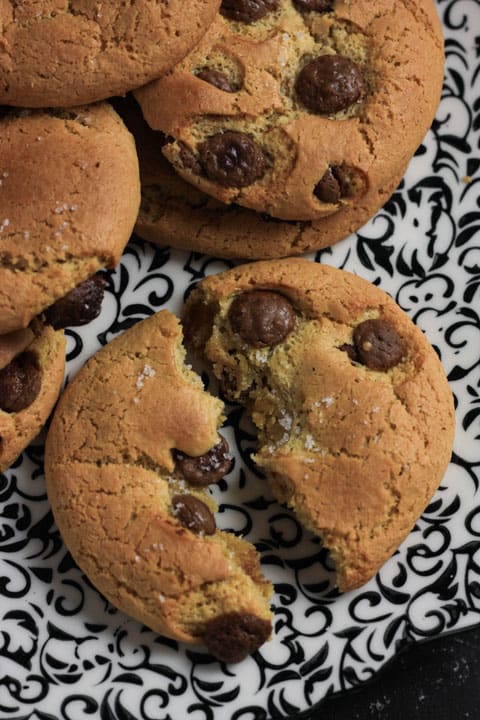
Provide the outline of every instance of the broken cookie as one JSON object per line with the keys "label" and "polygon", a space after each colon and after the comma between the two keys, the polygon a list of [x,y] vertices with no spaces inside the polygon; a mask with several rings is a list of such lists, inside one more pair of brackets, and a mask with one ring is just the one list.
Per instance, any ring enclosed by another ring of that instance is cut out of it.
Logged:
{"label": "broken cookie", "polygon": [[299,258],[247,264],[201,281],[188,298],[184,320],[190,346],[208,358],[229,399],[247,406],[258,430],[259,448],[254,458],[267,477],[276,498],[291,507],[306,527],[321,537],[335,560],[338,586],[344,592],[368,581],[402,542],[429,501],[440,482],[450,458],[453,443],[454,419],[452,395],[437,355],[420,330],[388,295],[377,287],[350,273]]}

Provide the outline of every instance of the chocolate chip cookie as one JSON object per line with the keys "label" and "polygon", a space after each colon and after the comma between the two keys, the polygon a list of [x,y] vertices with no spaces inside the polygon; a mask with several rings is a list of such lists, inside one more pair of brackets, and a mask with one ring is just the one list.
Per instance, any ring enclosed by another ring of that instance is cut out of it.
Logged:
{"label": "chocolate chip cookie", "polygon": [[150,129],[135,102],[128,98],[114,104],[135,138],[140,165],[142,200],[134,231],[144,239],[160,245],[169,245],[221,257],[260,259],[295,255],[329,246],[355,232],[376,213],[396,189],[403,175],[403,170],[386,187],[372,188],[353,206],[345,206],[339,211],[314,222],[280,221],[270,216],[232,204],[227,205],[209,196],[181,178],[161,153],[166,139],[161,132]]}
{"label": "chocolate chip cookie", "polygon": [[420,3],[410,0],[400,3],[337,0],[318,2],[223,0],[220,14],[199,45],[171,71],[135,93],[151,128],[163,131],[168,139],[161,151],[179,174],[196,187],[224,203],[234,203],[289,221],[316,221],[346,208],[365,204],[366,195],[384,190],[403,170],[431,124],[440,96],[443,78],[443,39],[433,0]]}
{"label": "chocolate chip cookie", "polygon": [[45,424],[58,398],[64,377],[65,365],[65,339],[62,331],[56,331],[39,319],[35,319],[29,327],[0,336],[0,472],[5,471],[36,436]]}
{"label": "chocolate chip cookie", "polygon": [[94,2],[83,0],[49,0],[21,2],[10,0],[0,0],[0,104],[28,107],[59,107],[86,104],[124,93],[158,77],[182,58],[198,41],[214,18],[219,6],[219,0],[192,0],[186,12],[182,0],[136,0],[126,3],[120,3],[113,0]]}
{"label": "chocolate chip cookie", "polygon": [[75,560],[96,586],[115,605],[163,635],[187,642],[203,642],[218,659],[227,662],[238,662],[265,642],[271,634],[270,585],[261,575],[257,553],[251,544],[216,528],[214,513],[216,506],[205,488],[230,471],[231,458],[226,441],[217,430],[223,419],[223,403],[206,392],[199,377],[185,364],[179,321],[165,310],[135,325],[92,357],[68,386],[57,406],[46,441],[45,468],[48,495],[59,529]]}
{"label": "chocolate chip cookie", "polygon": [[[134,226],[140,201],[138,161],[133,138],[110,105],[104,103],[70,110],[30,111],[8,110],[0,119],[0,334],[28,326],[31,320],[104,267],[113,267],[117,264]],[[67,324],[79,324],[94,316],[94,304],[99,310],[100,281],[92,280],[95,288],[91,287],[80,316],[67,318]]]}
{"label": "chocolate chip cookie", "polygon": [[203,279],[188,297],[184,322],[189,345],[209,358],[226,398],[246,405],[258,430],[259,448],[254,458],[265,473],[278,500],[290,506],[304,525],[321,537],[336,563],[338,587],[344,592],[367,582],[404,540],[439,484],[451,456],[454,428],[452,395],[437,354],[422,333],[394,301],[379,288],[350,273],[304,260],[291,258],[242,265],[224,273]]}

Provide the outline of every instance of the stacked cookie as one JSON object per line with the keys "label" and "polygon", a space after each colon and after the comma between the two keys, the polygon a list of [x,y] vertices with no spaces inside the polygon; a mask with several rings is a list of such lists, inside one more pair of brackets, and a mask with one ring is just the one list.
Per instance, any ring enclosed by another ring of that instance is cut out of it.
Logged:
{"label": "stacked cookie", "polygon": [[119,9],[118,3],[73,3],[60,0],[21,3],[0,1],[0,278],[1,282],[0,303],[0,469],[6,469],[42,428],[60,392],[65,366],[63,327],[87,323],[100,312],[104,282],[98,271],[116,266],[130,237],[138,213],[140,198],[138,157],[132,136],[106,99],[115,94],[123,94],[160,75],[189,52],[212,21],[218,8],[217,0],[198,0],[187,18],[182,12],[182,2],[157,3],[144,0]]}
{"label": "stacked cookie", "polygon": [[395,190],[411,158],[431,124],[440,96],[443,77],[443,40],[433,1],[401,3],[337,0],[223,0],[220,13],[200,43],[174,69],[135,93],[149,127],[161,134],[144,168],[142,205],[136,231],[147,239],[229,257],[271,258],[315,250],[342,239],[365,223]]}
{"label": "stacked cookie", "polygon": [[[185,333],[189,348],[211,362],[225,398],[246,405],[258,427],[260,447],[255,457],[279,501],[290,506],[303,524],[322,538],[336,562],[338,586],[345,592],[367,581],[403,540],[440,481],[450,455],[453,423],[451,395],[436,354],[419,331],[384,292],[346,273],[298,259],[273,260],[336,243],[362,225],[390,197],[433,119],[443,79],[443,43],[433,2],[352,2],[348,0],[222,0],[193,0],[186,14],[180,1],[135,0],[127,4],[58,0],[20,3],[0,0],[0,101],[5,107],[0,118],[0,469],[6,469],[43,426],[60,393],[65,365],[64,327],[90,322],[100,311],[104,287],[102,268],[115,268],[134,228],[146,240],[233,258],[269,258],[204,281],[192,293],[186,306]],[[49,498],[61,533],[79,565],[111,602],[160,633],[182,641],[201,642],[222,662],[238,661],[258,648],[272,633],[271,585],[263,576],[254,546],[216,528],[208,485],[219,481],[230,468],[231,455],[218,430],[224,419],[222,401],[208,394],[185,360],[180,322],[166,310],[132,327],[88,361],[60,398],[46,441],[45,471]]]}

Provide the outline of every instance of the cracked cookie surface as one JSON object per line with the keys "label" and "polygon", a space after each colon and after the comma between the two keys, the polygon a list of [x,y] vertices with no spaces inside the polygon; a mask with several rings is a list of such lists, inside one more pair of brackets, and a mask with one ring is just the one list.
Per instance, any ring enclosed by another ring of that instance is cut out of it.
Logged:
{"label": "cracked cookie surface", "polygon": [[65,365],[65,338],[62,330],[57,331],[39,319],[35,319],[29,327],[0,336],[0,472],[4,472],[37,435],[45,424],[59,396],[64,377]]}
{"label": "cracked cookie surface", "polygon": [[[179,321],[165,310],[129,329],[92,357],[68,386],[56,409],[46,441],[45,471],[48,495],[59,529],[75,560],[98,589],[115,605],[161,634],[187,642],[204,642],[220,660],[237,662],[268,639],[271,629],[271,615],[268,602],[272,587],[261,575],[255,547],[229,533],[216,529],[213,513],[217,507],[205,488],[207,479],[216,483],[229,468],[224,441],[217,431],[223,419],[223,403],[204,391],[200,378],[185,364]],[[237,639],[231,646],[223,641],[225,633]]]}
{"label": "cracked cookie surface", "polygon": [[[336,563],[338,587],[344,592],[367,582],[402,542],[438,487],[450,459],[454,428],[453,398],[437,355],[420,330],[388,295],[375,286],[349,273],[298,258],[247,264],[201,281],[187,301],[184,323],[189,345],[209,358],[226,398],[246,405],[258,430],[259,448],[254,458],[265,472],[277,499],[291,507],[305,526],[322,538]],[[246,323],[245,316],[249,308],[265,307],[270,319],[270,340],[265,335],[263,322],[256,311]],[[287,325],[285,305],[290,305]]]}
{"label": "cracked cookie surface", "polygon": [[135,92],[148,124],[169,137],[162,151],[182,178],[226,204],[235,203],[283,220],[313,221],[362,202],[369,192],[385,188],[406,166],[430,126],[439,101],[443,77],[443,43],[440,25],[432,0],[421,4],[410,0],[394,3],[384,0],[375,3],[338,0],[310,9],[310,5],[284,0],[263,6],[262,15],[245,19],[244,12],[231,14],[231,6],[239,6],[238,0],[227,5],[196,48],[168,74]]}
{"label": "cracked cookie surface", "polygon": [[66,110],[36,111],[7,111],[0,119],[0,334],[27,326],[33,318],[103,267],[113,267],[117,264],[134,226],[140,199],[138,160],[132,136],[108,103]]}
{"label": "cracked cookie surface", "polygon": [[135,138],[139,157],[141,180],[141,204],[134,231],[144,239],[162,246],[168,245],[221,257],[234,258],[264,259],[295,255],[329,246],[343,239],[360,228],[386,203],[401,181],[403,170],[384,187],[371,189],[352,206],[348,206],[317,221],[282,221],[235,204],[227,205],[213,198],[187,182],[176,173],[161,152],[165,139],[162,133],[149,128],[135,102],[129,98],[114,104]]}
{"label": "cracked cookie surface", "polygon": [[198,41],[213,20],[219,4],[218,0],[192,0],[186,13],[182,0],[134,0],[127,3],[109,0],[100,2],[88,0],[0,0],[0,103],[25,107],[56,107],[82,105],[124,93],[158,77],[182,58]]}

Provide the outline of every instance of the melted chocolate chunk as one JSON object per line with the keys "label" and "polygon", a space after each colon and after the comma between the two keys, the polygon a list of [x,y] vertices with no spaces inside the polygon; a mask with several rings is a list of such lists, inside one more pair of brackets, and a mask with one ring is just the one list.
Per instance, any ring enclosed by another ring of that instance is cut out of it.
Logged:
{"label": "melted chocolate chunk", "polygon": [[104,295],[105,281],[101,275],[95,275],[80,284],[62,298],[57,301],[45,311],[46,320],[50,324],[57,330],[70,326],[80,326],[88,323],[99,315]]}
{"label": "melted chocolate chunk", "polygon": [[351,361],[356,362],[360,361],[359,360],[357,350],[353,344],[344,344],[337,348],[341,351],[346,352]]}
{"label": "melted chocolate chunk", "polygon": [[0,372],[0,409],[8,413],[16,413],[30,406],[39,394],[41,387],[41,372],[36,359],[33,353],[27,351],[22,353],[15,358],[5,367]]}
{"label": "melted chocolate chunk", "polygon": [[223,73],[217,70],[213,69],[206,68],[197,73],[197,77],[202,80],[210,84],[223,91],[227,92],[232,93],[236,91],[230,82],[229,78]]}
{"label": "melted chocolate chunk", "polygon": [[369,368],[374,370],[385,371],[395,366],[402,360],[406,353],[406,349],[402,339],[391,324],[381,319],[371,319],[361,323],[354,329],[353,338],[359,361]]}
{"label": "melted chocolate chunk", "polygon": [[206,625],[204,635],[204,641],[209,652],[220,661],[229,663],[240,662],[257,649],[268,639],[271,633],[271,623],[250,613],[244,612],[231,612],[212,619]]}
{"label": "melted chocolate chunk", "polygon": [[260,348],[268,346],[272,347],[280,343],[295,329],[296,317],[293,306],[287,298],[276,292],[265,290],[254,290],[256,291],[245,292],[235,297],[230,306],[228,316],[233,332],[238,334],[248,344],[253,347]]}
{"label": "melted chocolate chunk", "polygon": [[253,183],[264,175],[266,168],[266,158],[261,146],[243,132],[228,131],[211,136],[198,146],[200,162],[207,177],[225,187],[245,187]]}
{"label": "melted chocolate chunk", "polygon": [[220,442],[209,451],[203,455],[195,457],[187,455],[179,451],[175,451],[176,466],[183,475],[187,481],[196,486],[205,486],[209,484],[218,482],[230,469],[232,462],[232,458],[229,452],[229,447],[227,441],[221,436]]}
{"label": "melted chocolate chunk", "polygon": [[321,201],[327,203],[336,203],[342,198],[347,197],[353,197],[362,194],[366,191],[367,184],[366,179],[363,173],[355,168],[347,165],[332,165],[325,173],[314,189],[314,195]]}
{"label": "melted chocolate chunk", "polygon": [[298,10],[304,11],[323,12],[327,12],[333,9],[334,0],[293,0],[294,4]]}
{"label": "melted chocolate chunk", "polygon": [[363,93],[364,89],[363,79],[358,65],[350,59],[340,55],[323,55],[316,58],[303,67],[296,80],[295,87],[297,95],[304,106],[313,112],[321,114],[332,114],[346,109],[357,101]]}
{"label": "melted chocolate chunk", "polygon": [[215,533],[216,527],[214,516],[207,505],[193,495],[185,494],[178,494],[172,497],[172,507],[177,518],[183,526],[195,533],[202,533],[207,535],[211,535]]}
{"label": "melted chocolate chunk", "polygon": [[342,196],[340,185],[335,175],[333,167],[327,169],[327,170],[315,187],[314,194],[321,202],[334,204],[338,202]]}
{"label": "melted chocolate chunk", "polygon": [[223,16],[231,20],[240,21],[246,23],[251,23],[262,18],[267,14],[277,9],[278,5],[278,0],[222,0],[220,12]]}
{"label": "melted chocolate chunk", "polygon": [[200,299],[190,303],[183,319],[183,331],[185,347],[196,350],[202,349],[211,335],[216,311],[216,307],[212,304],[208,304]]}

